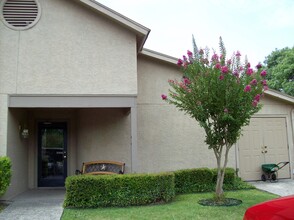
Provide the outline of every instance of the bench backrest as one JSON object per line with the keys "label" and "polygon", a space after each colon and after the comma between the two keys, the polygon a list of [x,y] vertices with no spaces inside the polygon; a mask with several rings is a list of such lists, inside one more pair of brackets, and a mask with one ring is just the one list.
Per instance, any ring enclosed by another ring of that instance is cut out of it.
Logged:
{"label": "bench backrest", "polygon": [[82,174],[123,174],[124,172],[125,167],[125,163],[114,161],[107,161],[103,160],[105,161],[95,161],[87,162],[83,163],[82,172]]}

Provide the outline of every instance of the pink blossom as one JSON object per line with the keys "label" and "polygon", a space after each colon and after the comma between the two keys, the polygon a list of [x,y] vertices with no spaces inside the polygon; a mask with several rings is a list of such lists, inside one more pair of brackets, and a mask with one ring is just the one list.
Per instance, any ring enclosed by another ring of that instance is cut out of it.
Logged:
{"label": "pink blossom", "polygon": [[167,100],[167,96],[163,94],[161,96],[162,100]]}
{"label": "pink blossom", "polygon": [[262,88],[266,91],[267,89],[268,91],[268,86],[267,85]]}
{"label": "pink blossom", "polygon": [[221,69],[222,73],[228,73],[229,70],[227,66],[222,66]]}
{"label": "pink blossom", "polygon": [[239,74],[238,70],[235,69],[233,73],[233,75],[237,77],[238,78],[239,78]]}
{"label": "pink blossom", "polygon": [[220,63],[216,63],[215,68],[217,69],[221,69],[221,64]]}
{"label": "pink blossom", "polygon": [[237,51],[236,54],[237,57],[240,57],[241,55],[239,51]]}
{"label": "pink blossom", "polygon": [[212,58],[210,59],[213,61],[218,62],[219,60],[219,56],[217,54],[213,54]]}
{"label": "pink blossom", "polygon": [[203,49],[200,49],[199,52],[200,55],[203,55],[204,53]]}
{"label": "pink blossom", "polygon": [[263,86],[267,86],[267,81],[266,80],[262,80],[261,83]]}
{"label": "pink blossom", "polygon": [[227,59],[227,65],[231,65],[232,62],[230,58],[228,61]]}
{"label": "pink blossom", "polygon": [[226,107],[224,110],[225,113],[228,113],[228,109]]}
{"label": "pink blossom", "polygon": [[250,85],[246,85],[245,89],[244,87],[244,92],[250,92],[251,90],[251,86]]}
{"label": "pink blossom", "polygon": [[241,66],[239,68],[240,71],[243,71],[244,68]]}
{"label": "pink blossom", "polygon": [[266,70],[262,70],[260,74],[262,77],[265,77],[267,73]]}
{"label": "pink blossom", "polygon": [[187,89],[187,86],[182,82],[178,85],[185,90]]}
{"label": "pink blossom", "polygon": [[259,62],[256,66],[257,70],[258,69],[262,68],[262,64],[260,63]]}
{"label": "pink blossom", "polygon": [[183,60],[179,59],[178,60],[177,65],[180,66],[182,66],[183,62]]}
{"label": "pink blossom", "polygon": [[257,100],[253,100],[252,105],[254,107],[256,107],[258,103],[258,101]]}
{"label": "pink blossom", "polygon": [[184,54],[183,56],[183,60],[186,61],[187,61],[187,58]]}
{"label": "pink blossom", "polygon": [[183,81],[185,85],[191,84],[191,81],[186,77],[185,78],[184,76]]}
{"label": "pink blossom", "polygon": [[193,55],[193,53],[191,51],[187,50],[187,53],[188,57],[192,57]]}
{"label": "pink blossom", "polygon": [[254,79],[249,83],[252,85],[257,85],[257,81],[258,80]]}
{"label": "pink blossom", "polygon": [[247,75],[251,76],[253,72],[253,69],[252,68],[248,68],[246,72]]}
{"label": "pink blossom", "polygon": [[168,80],[168,83],[173,84],[176,82],[173,80]]}
{"label": "pink blossom", "polygon": [[255,99],[258,103],[260,100],[261,95],[259,94],[258,94],[254,97],[254,101]]}
{"label": "pink blossom", "polygon": [[223,80],[224,79],[224,75],[220,75],[219,78],[219,80]]}
{"label": "pink blossom", "polygon": [[249,69],[251,66],[251,65],[248,61],[247,66]]}

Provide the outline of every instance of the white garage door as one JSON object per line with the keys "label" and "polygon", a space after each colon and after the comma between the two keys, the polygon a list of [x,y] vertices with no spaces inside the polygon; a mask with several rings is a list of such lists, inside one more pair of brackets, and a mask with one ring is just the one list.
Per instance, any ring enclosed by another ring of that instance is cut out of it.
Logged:
{"label": "white garage door", "polygon": [[[243,130],[243,135],[238,142],[240,175],[244,180],[260,180],[262,172],[261,165],[271,163],[276,164],[279,162],[289,161],[289,154],[287,138],[286,119],[284,118],[252,118],[249,126],[246,126]],[[278,171],[278,178],[290,178],[290,169],[288,165]],[[262,153],[263,149],[268,153]]]}

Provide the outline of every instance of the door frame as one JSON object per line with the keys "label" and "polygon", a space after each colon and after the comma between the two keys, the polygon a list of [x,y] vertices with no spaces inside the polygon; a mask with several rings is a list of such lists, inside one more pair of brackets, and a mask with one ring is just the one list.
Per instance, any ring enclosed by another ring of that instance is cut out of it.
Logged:
{"label": "door frame", "polygon": [[[68,145],[67,147],[68,141],[68,125],[67,121],[39,121],[37,124],[37,187],[63,187],[65,183],[65,180],[67,176],[67,169],[68,163],[67,158]],[[66,152],[66,158],[64,158],[63,171],[63,176],[64,182],[63,186],[42,186],[41,181],[42,170],[41,141],[41,129],[44,128],[60,128],[64,129],[64,147],[63,151]]]}

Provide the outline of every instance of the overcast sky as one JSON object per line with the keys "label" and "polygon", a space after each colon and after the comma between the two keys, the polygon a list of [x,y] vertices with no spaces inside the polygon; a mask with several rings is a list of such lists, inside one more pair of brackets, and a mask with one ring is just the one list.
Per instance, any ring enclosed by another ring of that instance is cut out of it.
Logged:
{"label": "overcast sky", "polygon": [[254,64],[259,61],[263,62],[266,56],[270,54],[275,48],[294,47],[294,0],[180,0],[99,0],[97,1],[150,29],[151,32],[146,42],[144,47],[150,49],[179,58],[186,53],[187,49],[192,49],[192,34],[194,34],[196,40],[197,46],[203,48],[207,46],[218,50],[218,44],[219,36],[222,36],[229,56],[234,51],[239,50],[243,56],[247,55],[249,61]]}

